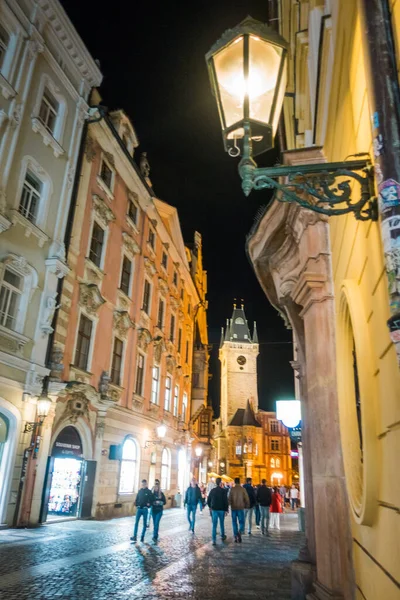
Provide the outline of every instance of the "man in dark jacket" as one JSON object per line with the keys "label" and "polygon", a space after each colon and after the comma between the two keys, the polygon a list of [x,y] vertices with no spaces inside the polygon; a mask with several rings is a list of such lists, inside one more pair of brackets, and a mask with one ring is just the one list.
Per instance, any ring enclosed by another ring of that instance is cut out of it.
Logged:
{"label": "man in dark jacket", "polygon": [[221,485],[222,480],[218,477],[216,480],[216,487],[211,490],[207,499],[207,503],[210,509],[212,518],[212,544],[216,546],[216,542],[218,519],[220,524],[220,532],[221,538],[224,542],[226,538],[224,527],[224,522],[225,514],[228,514],[228,508],[229,510],[227,492]]}
{"label": "man in dark jacket", "polygon": [[184,505],[187,509],[187,516],[189,524],[189,530],[194,534],[195,521],[197,506],[201,497],[201,492],[199,487],[195,478],[193,478],[190,485],[186,491],[184,502]]}
{"label": "man in dark jacket", "polygon": [[261,530],[263,535],[269,535],[268,528],[269,530],[270,507],[272,499],[271,491],[266,485],[266,481],[264,478],[261,485],[258,489],[257,494],[257,500],[260,506],[261,518]]}
{"label": "man in dark jacket", "polygon": [[139,524],[140,518],[143,518],[143,526],[141,538],[141,542],[144,542],[144,539],[147,525],[148,511],[152,505],[153,501],[153,495],[147,486],[147,480],[142,480],[141,487],[136,497],[135,506],[137,507],[135,524],[133,536],[130,538],[133,542],[137,542],[137,535]]}
{"label": "man in dark jacket", "polygon": [[251,535],[252,524],[253,518],[254,509],[256,504],[256,496],[254,488],[252,484],[252,478],[247,478],[246,483],[242,486],[247,492],[249,497],[250,503],[250,508],[245,509],[245,527],[248,521],[248,534]]}

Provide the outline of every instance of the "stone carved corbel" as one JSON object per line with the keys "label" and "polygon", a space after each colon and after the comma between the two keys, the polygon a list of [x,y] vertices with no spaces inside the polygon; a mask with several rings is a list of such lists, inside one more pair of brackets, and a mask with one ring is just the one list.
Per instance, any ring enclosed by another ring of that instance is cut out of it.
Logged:
{"label": "stone carved corbel", "polygon": [[101,197],[94,193],[92,197],[93,201],[93,207],[95,212],[102,222],[107,226],[110,222],[115,221],[115,216],[111,209],[107,205]]}
{"label": "stone carved corbel", "polygon": [[125,249],[129,254],[133,256],[137,254],[140,254],[140,248],[136,241],[126,232],[123,232],[122,236],[123,238],[123,244]]}
{"label": "stone carved corbel", "polygon": [[148,347],[151,341],[152,341],[152,337],[150,333],[147,329],[143,328],[139,330],[138,339],[138,347],[145,352],[147,352]]}
{"label": "stone carved corbel", "polygon": [[146,271],[149,276],[153,276],[155,275],[157,271],[155,263],[150,258],[146,256],[144,259],[144,266]]}
{"label": "stone carved corbel", "polygon": [[127,311],[115,310],[113,316],[113,324],[114,328],[119,336],[123,338],[127,337],[128,330],[135,327],[135,323],[131,319]]}
{"label": "stone carved corbel", "polygon": [[80,305],[86,309],[88,313],[92,315],[96,314],[100,306],[105,303],[105,299],[101,295],[100,291],[97,285],[92,283],[93,284],[80,283],[80,292],[79,301]]}

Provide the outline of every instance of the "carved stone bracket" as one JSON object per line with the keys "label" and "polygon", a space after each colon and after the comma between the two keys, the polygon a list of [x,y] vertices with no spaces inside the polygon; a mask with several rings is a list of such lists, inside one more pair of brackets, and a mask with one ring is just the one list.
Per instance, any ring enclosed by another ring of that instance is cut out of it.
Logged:
{"label": "carved stone bracket", "polygon": [[152,341],[152,337],[150,333],[147,329],[143,328],[139,330],[138,341],[138,347],[145,352],[147,352],[148,347],[151,341]]}
{"label": "carved stone bracket", "polygon": [[102,198],[96,194],[93,194],[92,198],[93,200],[93,204],[94,210],[99,219],[107,226],[111,222],[115,220],[115,216],[111,209],[110,209]]}
{"label": "carved stone bracket", "polygon": [[126,251],[133,256],[137,254],[140,254],[140,247],[134,239],[127,232],[123,232],[122,236],[123,238],[123,244]]}
{"label": "carved stone bracket", "polygon": [[46,267],[49,272],[55,274],[57,278],[61,279],[67,275],[69,271],[69,268],[64,262],[57,258],[48,258],[45,262]]}
{"label": "carved stone bracket", "polygon": [[86,309],[89,314],[95,314],[101,305],[105,303],[105,299],[101,295],[100,291],[96,284],[92,284],[80,283],[80,295],[79,299],[80,305]]}
{"label": "carved stone bracket", "polygon": [[158,288],[161,293],[165,295],[168,293],[169,289],[169,288],[167,280],[161,277],[159,277],[158,280]]}
{"label": "carved stone bracket", "polygon": [[149,276],[153,276],[157,273],[157,269],[154,261],[153,261],[148,257],[146,256],[144,259],[144,266],[146,271]]}
{"label": "carved stone bracket", "polygon": [[171,294],[170,295],[170,301],[171,307],[175,310],[177,310],[180,306],[180,299],[175,296]]}
{"label": "carved stone bracket", "polygon": [[114,328],[119,336],[125,338],[127,334],[129,329],[135,327],[135,323],[131,319],[127,311],[123,311],[115,310],[113,314],[113,324]]}

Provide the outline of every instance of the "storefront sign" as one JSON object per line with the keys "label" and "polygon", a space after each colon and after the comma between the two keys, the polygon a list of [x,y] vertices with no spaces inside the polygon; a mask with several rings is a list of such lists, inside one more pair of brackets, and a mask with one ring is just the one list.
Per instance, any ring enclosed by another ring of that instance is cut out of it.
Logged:
{"label": "storefront sign", "polygon": [[75,428],[71,426],[68,426],[61,431],[56,440],[53,447],[51,455],[53,457],[77,457],[81,458],[83,456],[82,445],[81,440],[79,434]]}

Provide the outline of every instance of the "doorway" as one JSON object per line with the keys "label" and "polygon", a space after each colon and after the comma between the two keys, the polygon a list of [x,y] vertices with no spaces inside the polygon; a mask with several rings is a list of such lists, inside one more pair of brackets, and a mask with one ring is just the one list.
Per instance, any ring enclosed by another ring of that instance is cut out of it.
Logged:
{"label": "doorway", "polygon": [[47,522],[56,519],[69,517],[76,518],[79,513],[80,493],[82,477],[82,467],[83,461],[75,458],[55,458],[54,461],[52,477],[47,510]]}

